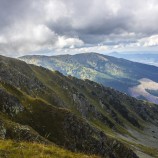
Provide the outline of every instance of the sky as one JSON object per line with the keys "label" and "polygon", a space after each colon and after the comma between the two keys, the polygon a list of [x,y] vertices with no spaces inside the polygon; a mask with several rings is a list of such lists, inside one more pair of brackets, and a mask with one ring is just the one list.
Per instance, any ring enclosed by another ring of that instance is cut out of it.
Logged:
{"label": "sky", "polygon": [[0,55],[4,55],[14,57],[30,54],[69,54],[89,52],[97,52],[99,53],[117,51],[158,51],[158,0],[0,0]]}

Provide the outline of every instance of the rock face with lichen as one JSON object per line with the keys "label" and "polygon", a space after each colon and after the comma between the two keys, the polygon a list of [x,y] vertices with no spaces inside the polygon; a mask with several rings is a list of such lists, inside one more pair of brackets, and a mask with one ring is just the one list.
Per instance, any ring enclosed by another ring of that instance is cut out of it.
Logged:
{"label": "rock face with lichen", "polygon": [[76,152],[83,152],[89,154],[95,154],[107,158],[121,158],[125,157],[130,158],[137,158],[137,155],[134,153],[132,144],[125,145],[127,144],[116,136],[128,134],[128,127],[142,131],[145,124],[144,116],[148,122],[155,124],[158,116],[156,111],[158,108],[156,105],[137,100],[115,90],[96,83],[89,80],[82,80],[69,76],[65,76],[58,72],[53,72],[41,67],[30,65],[18,60],[0,56],[0,137],[3,139],[12,139],[20,141],[36,141],[42,143],[46,143],[50,144],[53,143]]}
{"label": "rock face with lichen", "polygon": [[5,139],[6,135],[6,128],[4,126],[3,122],[0,122],[0,137],[1,139]]}
{"label": "rock face with lichen", "polygon": [[84,122],[81,120],[76,119],[76,117],[72,115],[68,115],[65,119],[64,123],[65,135],[66,136],[72,138],[64,143],[67,143],[65,144],[68,148],[69,149],[73,151],[82,151],[87,152],[91,154],[95,154],[103,156],[103,157],[118,158],[126,157],[131,158],[137,158],[137,155],[130,149],[126,147],[121,143],[115,140],[111,139],[109,139],[102,131],[95,129],[97,128],[92,127],[86,122]]}
{"label": "rock face with lichen", "polygon": [[13,116],[24,110],[24,108],[21,104],[19,100],[14,96],[8,93],[3,89],[0,88],[0,97],[1,95],[0,102],[0,108],[3,113],[7,113],[8,115]]}

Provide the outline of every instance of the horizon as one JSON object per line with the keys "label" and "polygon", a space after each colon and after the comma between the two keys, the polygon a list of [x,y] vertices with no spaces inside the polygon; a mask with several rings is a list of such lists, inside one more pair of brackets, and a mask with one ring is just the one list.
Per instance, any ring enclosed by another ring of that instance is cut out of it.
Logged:
{"label": "horizon", "polygon": [[[2,56],[4,56],[18,59],[18,58],[26,56],[45,56],[49,57],[52,56],[69,55],[71,56],[81,54],[88,54],[92,53],[97,54],[109,56],[118,58],[120,58],[114,55],[149,55],[153,56],[151,55],[157,55],[158,57],[158,51],[120,51],[104,52],[84,52],[68,53],[61,53],[59,54],[55,52],[53,54],[52,52],[48,53],[40,53],[40,51],[36,53],[30,53],[22,55],[16,56],[8,55],[4,54],[0,54]],[[125,59],[127,58],[122,57]],[[131,59],[126,59],[129,60]]]}

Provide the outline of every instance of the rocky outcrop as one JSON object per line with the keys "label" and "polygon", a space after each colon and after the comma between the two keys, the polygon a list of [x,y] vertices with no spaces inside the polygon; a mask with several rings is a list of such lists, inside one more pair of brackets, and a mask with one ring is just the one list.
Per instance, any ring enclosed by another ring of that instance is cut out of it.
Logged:
{"label": "rocky outcrop", "polygon": [[12,122],[11,124],[6,123],[6,128],[7,126],[6,131],[5,138],[10,139],[11,139],[19,141],[27,141],[36,142],[50,144],[52,143],[50,142],[38,134],[35,130],[30,127],[26,125],[22,125],[17,123]]}
{"label": "rocky outcrop", "polygon": [[6,135],[6,129],[3,122],[1,120],[0,123],[0,139],[5,139]]}
{"label": "rocky outcrop", "polygon": [[74,115],[69,115],[65,118],[64,125],[65,133],[65,137],[69,138],[70,139],[66,139],[65,146],[66,147],[71,150],[74,151],[78,151],[93,154],[99,155],[106,158],[108,157],[111,158],[124,158],[122,157],[131,158],[138,158],[136,154],[130,149],[121,143],[115,140],[111,139],[110,139],[101,131],[94,128],[88,124],[88,123],[81,119],[81,120],[76,118]]}
{"label": "rocky outcrop", "polygon": [[8,93],[3,89],[0,88],[0,111],[4,113],[6,113],[11,116],[17,115],[18,113],[24,110],[24,108],[21,104],[19,100],[14,96]]}

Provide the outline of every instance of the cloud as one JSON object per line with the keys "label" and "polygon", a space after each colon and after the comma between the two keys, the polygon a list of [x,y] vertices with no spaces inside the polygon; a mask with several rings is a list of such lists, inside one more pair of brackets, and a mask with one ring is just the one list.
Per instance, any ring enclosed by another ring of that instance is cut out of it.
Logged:
{"label": "cloud", "polygon": [[148,47],[158,46],[158,35],[154,35],[152,36],[140,39],[139,42],[141,46]]}
{"label": "cloud", "polygon": [[48,49],[54,51],[69,51],[73,52],[88,51],[98,51],[118,49],[129,49],[133,48],[138,49],[141,47],[151,47],[157,46],[158,24],[158,0],[125,0],[127,1],[121,0],[79,0],[37,0],[0,0],[0,54],[11,56],[16,56],[26,54],[29,52]]}
{"label": "cloud", "polygon": [[0,51],[6,53],[16,53],[16,54],[20,53],[24,53],[31,50],[35,50],[44,49],[49,47],[53,45],[56,41],[58,37],[54,32],[44,25],[36,25],[28,23],[29,24],[19,24],[18,22],[18,25],[15,25],[10,28],[6,29],[4,33],[0,35]]}
{"label": "cloud", "polygon": [[83,46],[84,42],[83,44],[83,41],[77,38],[67,38],[63,36],[60,37],[60,35],[56,44],[56,47],[59,48],[74,48]]}

